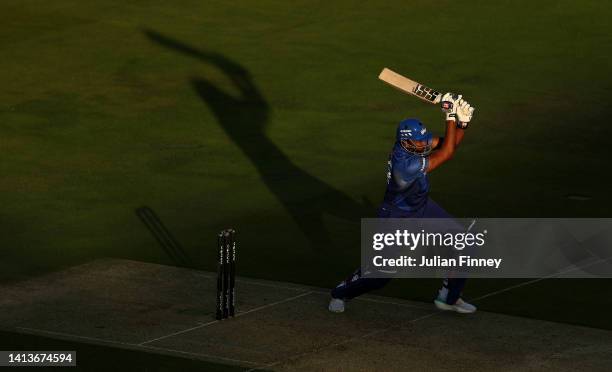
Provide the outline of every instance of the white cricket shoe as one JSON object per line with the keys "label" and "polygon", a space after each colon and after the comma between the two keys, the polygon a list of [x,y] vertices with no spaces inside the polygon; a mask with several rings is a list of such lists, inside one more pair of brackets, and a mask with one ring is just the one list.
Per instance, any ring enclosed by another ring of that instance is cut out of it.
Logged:
{"label": "white cricket shoe", "polygon": [[445,299],[439,297],[434,300],[435,305],[439,310],[451,311],[455,311],[459,313],[474,313],[477,309],[475,306],[466,302],[460,298],[452,306],[446,303]]}
{"label": "white cricket shoe", "polygon": [[434,301],[435,306],[440,310],[451,311],[455,311],[459,313],[474,313],[477,309],[475,306],[466,302],[460,298],[452,305],[447,304],[446,301],[449,292],[447,287],[444,286],[439,290],[437,298]]}
{"label": "white cricket shoe", "polygon": [[333,298],[330,301],[328,308],[330,312],[339,313],[341,313],[345,311],[345,301],[341,299]]}

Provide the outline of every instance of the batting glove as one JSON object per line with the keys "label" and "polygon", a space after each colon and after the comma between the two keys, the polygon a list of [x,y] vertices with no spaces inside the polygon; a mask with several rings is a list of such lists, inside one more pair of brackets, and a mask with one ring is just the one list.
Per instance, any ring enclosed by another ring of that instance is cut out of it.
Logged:
{"label": "batting glove", "polygon": [[441,110],[445,113],[446,117],[446,121],[457,121],[456,118],[457,114],[458,102],[462,99],[462,95],[456,95],[452,93],[447,93],[442,96],[441,101]]}
{"label": "batting glove", "polygon": [[469,123],[472,119],[475,108],[470,105],[467,101],[461,99],[458,103],[456,112],[456,116],[458,120],[457,127],[463,129],[468,129]]}

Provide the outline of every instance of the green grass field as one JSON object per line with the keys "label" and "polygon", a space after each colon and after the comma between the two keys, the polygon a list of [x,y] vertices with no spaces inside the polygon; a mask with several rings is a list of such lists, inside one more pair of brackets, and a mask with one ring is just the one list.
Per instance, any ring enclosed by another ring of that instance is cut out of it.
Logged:
{"label": "green grass field", "polygon": [[[354,269],[359,263],[359,217],[373,216],[384,191],[386,156],[392,144],[396,122],[405,117],[416,115],[441,134],[442,116],[438,109],[390,89],[375,78],[382,67],[387,66],[436,88],[464,93],[477,108],[474,122],[454,160],[431,175],[433,198],[457,217],[607,217],[612,206],[608,139],[612,133],[608,121],[612,38],[608,30],[612,6],[604,1],[389,1],[368,3],[297,1],[224,2],[220,1],[21,1],[0,4],[2,60],[0,64],[0,146],[1,240],[0,279],[11,280],[106,255],[175,265],[134,213],[142,205],[153,209],[183,247],[192,267],[214,270],[216,231],[231,225],[239,231],[239,274],[330,287]],[[612,305],[606,280],[549,280],[481,302],[482,309],[608,328],[612,328],[606,309]],[[429,300],[437,284],[430,280],[396,281],[383,292],[390,295]],[[512,281],[473,280],[466,292],[473,297],[516,283]]]}

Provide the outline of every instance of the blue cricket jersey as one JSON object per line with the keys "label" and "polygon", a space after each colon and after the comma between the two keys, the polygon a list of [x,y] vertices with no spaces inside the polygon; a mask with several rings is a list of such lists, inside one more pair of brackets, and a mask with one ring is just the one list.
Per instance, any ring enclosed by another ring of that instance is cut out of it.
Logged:
{"label": "blue cricket jersey", "polygon": [[396,143],[389,157],[387,175],[387,188],[385,193],[383,205],[389,206],[411,214],[422,210],[427,204],[429,189],[429,183],[426,171],[428,163],[428,158],[406,152],[399,143]]}

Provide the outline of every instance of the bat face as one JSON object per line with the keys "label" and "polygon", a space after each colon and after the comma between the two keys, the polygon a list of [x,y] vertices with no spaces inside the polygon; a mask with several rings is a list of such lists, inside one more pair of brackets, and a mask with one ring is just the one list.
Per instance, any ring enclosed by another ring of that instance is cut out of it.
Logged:
{"label": "bat face", "polygon": [[403,76],[385,67],[379,75],[379,79],[401,91],[415,96],[431,104],[438,104],[441,99],[441,94],[438,92],[430,88]]}

